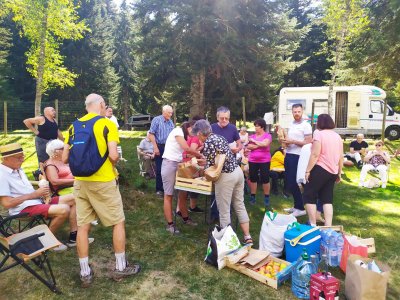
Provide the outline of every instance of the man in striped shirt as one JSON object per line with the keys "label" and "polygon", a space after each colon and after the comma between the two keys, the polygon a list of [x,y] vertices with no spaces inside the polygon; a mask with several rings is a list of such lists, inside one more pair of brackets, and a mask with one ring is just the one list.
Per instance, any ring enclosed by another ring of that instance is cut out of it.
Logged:
{"label": "man in striped shirt", "polygon": [[162,196],[164,191],[163,186],[161,175],[162,156],[163,156],[165,144],[167,137],[174,127],[174,124],[171,118],[173,114],[173,110],[171,106],[165,105],[162,109],[162,115],[155,117],[152,121],[151,126],[149,132],[149,138],[153,145],[154,149],[156,168],[156,194]]}

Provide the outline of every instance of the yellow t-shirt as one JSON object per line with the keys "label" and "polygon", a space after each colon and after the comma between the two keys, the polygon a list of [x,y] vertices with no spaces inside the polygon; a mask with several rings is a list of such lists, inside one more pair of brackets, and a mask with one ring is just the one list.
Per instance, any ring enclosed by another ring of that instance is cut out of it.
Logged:
{"label": "yellow t-shirt", "polygon": [[274,155],[272,156],[270,164],[270,170],[284,171],[284,156],[282,152],[280,151],[276,151]]}
{"label": "yellow t-shirt", "polygon": [[[112,141],[119,143],[118,129],[114,123],[110,119],[106,118],[102,118],[95,122],[93,129],[100,155],[102,156],[106,153],[107,149],[107,145],[104,136],[104,128],[107,127],[108,129],[107,139],[109,142]],[[90,176],[86,177],[75,177],[75,179],[86,181],[92,181],[107,182],[112,180],[116,178],[117,174],[116,170],[109,159],[108,157],[104,163],[97,172]],[[89,113],[78,120],[83,121],[87,121],[98,115],[94,113]],[[65,137],[65,144],[68,144],[69,136],[69,130],[68,130]]]}

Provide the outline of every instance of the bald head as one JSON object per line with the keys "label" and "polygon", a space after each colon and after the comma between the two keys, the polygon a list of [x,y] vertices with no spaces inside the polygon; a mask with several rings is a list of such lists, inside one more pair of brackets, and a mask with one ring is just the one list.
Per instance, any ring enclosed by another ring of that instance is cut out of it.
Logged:
{"label": "bald head", "polygon": [[48,119],[52,120],[53,119],[56,117],[56,112],[54,108],[52,107],[45,107],[43,113],[44,111],[44,116]]}
{"label": "bald head", "polygon": [[106,107],[105,102],[102,96],[98,95],[99,94],[92,93],[87,96],[85,102],[86,109],[88,112],[89,113],[96,113],[101,115],[104,116],[106,111]]}

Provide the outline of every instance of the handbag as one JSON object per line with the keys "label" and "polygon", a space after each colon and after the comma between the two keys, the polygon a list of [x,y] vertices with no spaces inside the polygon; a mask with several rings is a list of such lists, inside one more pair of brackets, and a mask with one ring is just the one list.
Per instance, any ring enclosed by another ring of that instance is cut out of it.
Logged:
{"label": "handbag", "polygon": [[340,263],[340,267],[346,274],[346,269],[349,256],[352,254],[356,254],[361,256],[362,257],[368,257],[368,247],[364,245],[361,244],[358,240],[356,236],[350,236],[344,235],[344,239],[343,250]]}
{"label": "handbag", "polygon": [[218,180],[220,176],[226,157],[226,154],[217,154],[215,160],[215,164],[204,171],[204,175],[208,181],[210,181],[214,182]]}
{"label": "handbag", "polygon": [[206,262],[214,266],[220,270],[225,266],[225,256],[231,253],[241,247],[240,241],[230,225],[229,225],[222,229],[218,226],[216,226],[210,235],[205,261]]}

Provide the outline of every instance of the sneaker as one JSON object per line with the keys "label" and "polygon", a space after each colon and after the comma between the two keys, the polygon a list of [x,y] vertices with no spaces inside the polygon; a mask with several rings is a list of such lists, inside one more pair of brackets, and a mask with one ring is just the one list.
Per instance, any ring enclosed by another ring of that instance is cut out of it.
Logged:
{"label": "sneaker", "polygon": [[176,235],[180,234],[180,231],[176,228],[175,224],[170,224],[172,225],[167,225],[166,228],[167,231],[174,235]]}
{"label": "sneaker", "polygon": [[246,245],[252,245],[253,243],[253,239],[250,237],[246,239],[244,239],[243,244]]}
{"label": "sneaker", "polygon": [[120,271],[116,269],[113,272],[112,276],[113,280],[117,281],[118,282],[122,280],[123,278],[131,276],[138,274],[141,270],[141,266],[138,264],[129,265],[127,261],[126,266],[126,267],[124,270]]}
{"label": "sneaker", "polygon": [[80,275],[81,285],[82,288],[88,288],[93,282],[93,278],[94,274],[92,269],[91,268],[90,274],[85,276]]}
{"label": "sneaker", "polygon": [[295,217],[298,217],[303,216],[307,214],[306,210],[304,210],[294,209],[293,213],[291,214]]}
{"label": "sneaker", "polygon": [[[71,247],[69,248],[74,247],[76,246],[76,239],[75,241],[71,240],[69,240],[66,244],[66,246]],[[94,238],[90,237],[88,239],[89,244],[93,243],[94,242]]]}
{"label": "sneaker", "polygon": [[175,214],[177,216],[178,216],[182,217],[182,213],[180,211],[176,211]]}
{"label": "sneaker", "polygon": [[199,224],[195,222],[191,219],[189,217],[185,222],[183,219],[183,224],[186,225],[192,226],[196,226]]}
{"label": "sneaker", "polygon": [[382,187],[381,185],[382,188],[386,188],[387,184],[386,186],[386,183],[382,183]]}
{"label": "sneaker", "polygon": [[251,205],[255,205],[256,201],[256,200],[255,196],[251,195],[249,201],[249,202]]}
{"label": "sneaker", "polygon": [[61,252],[66,250],[69,248],[64,244],[60,244],[60,245],[51,249],[52,251],[57,252]]}
{"label": "sneaker", "polygon": [[293,213],[295,209],[292,207],[290,208],[285,208],[284,211],[290,214],[291,213]]}
{"label": "sneaker", "polygon": [[189,206],[189,212],[198,213],[202,213],[205,211],[203,210],[197,206],[193,208],[190,208]]}

